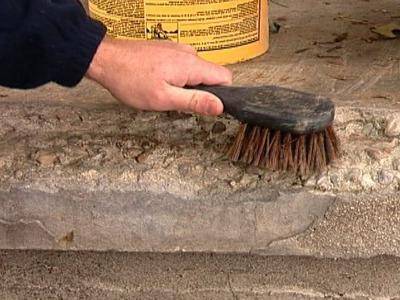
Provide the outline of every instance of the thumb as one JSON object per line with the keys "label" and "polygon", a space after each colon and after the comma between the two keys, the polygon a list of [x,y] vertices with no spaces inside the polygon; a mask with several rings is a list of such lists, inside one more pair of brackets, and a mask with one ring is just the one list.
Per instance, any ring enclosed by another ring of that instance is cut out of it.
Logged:
{"label": "thumb", "polygon": [[223,111],[223,104],[219,98],[212,94],[208,92],[191,89],[187,89],[173,86],[169,85],[166,90],[166,98],[171,100],[171,109],[179,111],[191,112],[200,114],[205,115],[220,115]]}

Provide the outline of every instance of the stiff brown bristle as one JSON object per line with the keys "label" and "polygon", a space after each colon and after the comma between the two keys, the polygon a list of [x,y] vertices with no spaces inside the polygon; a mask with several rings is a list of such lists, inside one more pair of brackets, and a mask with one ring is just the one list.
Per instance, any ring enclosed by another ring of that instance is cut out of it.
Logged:
{"label": "stiff brown bristle", "polygon": [[339,141],[332,126],[327,127],[324,131],[305,135],[297,135],[255,126],[251,126],[247,124],[241,124],[235,140],[228,153],[231,160],[236,161],[241,161],[247,164],[268,169],[275,171],[288,171],[303,176],[313,173],[317,173],[321,171],[334,160],[338,158],[340,149]]}

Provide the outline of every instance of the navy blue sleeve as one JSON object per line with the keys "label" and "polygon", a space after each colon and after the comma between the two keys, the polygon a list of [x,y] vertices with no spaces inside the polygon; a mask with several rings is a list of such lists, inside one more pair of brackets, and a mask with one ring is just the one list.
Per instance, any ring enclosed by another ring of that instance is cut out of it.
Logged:
{"label": "navy blue sleeve", "polygon": [[78,84],[85,74],[96,51],[106,32],[105,26],[87,16],[83,7],[78,0],[0,0],[0,85],[22,89],[33,88],[49,82],[55,82],[61,85],[70,87]]}

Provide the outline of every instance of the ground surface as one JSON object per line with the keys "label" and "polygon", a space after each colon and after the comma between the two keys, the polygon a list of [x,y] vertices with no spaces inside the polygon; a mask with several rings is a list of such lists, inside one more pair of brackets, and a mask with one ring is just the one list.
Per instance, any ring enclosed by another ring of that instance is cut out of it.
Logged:
{"label": "ground surface", "polygon": [[386,257],[380,257],[368,260],[336,260],[290,257],[271,257],[179,254],[166,255],[152,254],[104,253],[76,252],[72,253],[50,252],[34,252],[0,251],[0,298],[5,299],[161,299],[241,299],[354,299],[400,299],[400,263],[398,259]]}
{"label": "ground surface", "polygon": [[343,158],[321,176],[301,180],[293,177],[233,164],[226,160],[223,149],[230,142],[238,124],[229,117],[209,118],[172,113],[143,113],[118,105],[105,90],[85,80],[76,89],[63,89],[51,84],[31,92],[0,89],[0,248],[85,249],[144,251],[199,251],[246,252],[268,254],[296,254],[329,257],[368,257],[381,254],[400,255],[400,210],[399,206],[400,160],[400,39],[380,40],[369,28],[398,20],[400,9],[398,0],[366,1],[345,1],[290,0],[271,5],[271,18],[282,25],[281,32],[271,35],[271,48],[268,54],[249,62],[230,66],[235,75],[235,84],[276,84],[329,96],[337,103],[336,127],[343,143]]}

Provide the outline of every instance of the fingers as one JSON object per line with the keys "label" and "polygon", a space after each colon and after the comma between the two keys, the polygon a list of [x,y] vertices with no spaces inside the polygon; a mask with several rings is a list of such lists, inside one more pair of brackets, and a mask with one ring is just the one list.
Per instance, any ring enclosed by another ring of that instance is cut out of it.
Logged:
{"label": "fingers", "polygon": [[164,95],[167,100],[165,103],[169,103],[168,107],[166,107],[166,110],[173,110],[196,113],[204,115],[220,115],[223,111],[223,105],[221,101],[214,95],[210,93],[202,91],[186,89],[169,85],[165,89]]}
{"label": "fingers", "polygon": [[[181,75],[184,75],[185,81],[182,85],[189,85],[193,86],[201,84],[210,85],[230,85],[232,82],[232,74],[230,70],[224,67],[207,61],[197,56],[197,53],[194,47],[185,44],[181,44],[171,41],[152,41],[146,42],[149,47],[149,51],[152,46],[156,45],[173,51],[169,53],[171,60],[179,61],[175,68],[182,69]],[[173,85],[177,85],[176,78],[172,78],[169,83]]]}
{"label": "fingers", "polygon": [[230,85],[232,82],[232,74],[230,70],[224,67],[204,60],[198,57],[195,57],[189,68],[188,73],[187,85],[193,86],[201,84],[210,85]]}
{"label": "fingers", "polygon": [[208,85],[225,84],[230,84],[232,80],[231,72],[223,67],[206,61],[198,57],[194,48],[190,46],[169,41],[117,41],[110,61],[107,65],[106,77],[102,84],[117,98],[124,103],[141,110],[164,111],[184,111],[207,115],[220,115],[223,111],[223,103],[213,94],[203,91],[181,88],[187,85],[193,85],[204,84]]}

